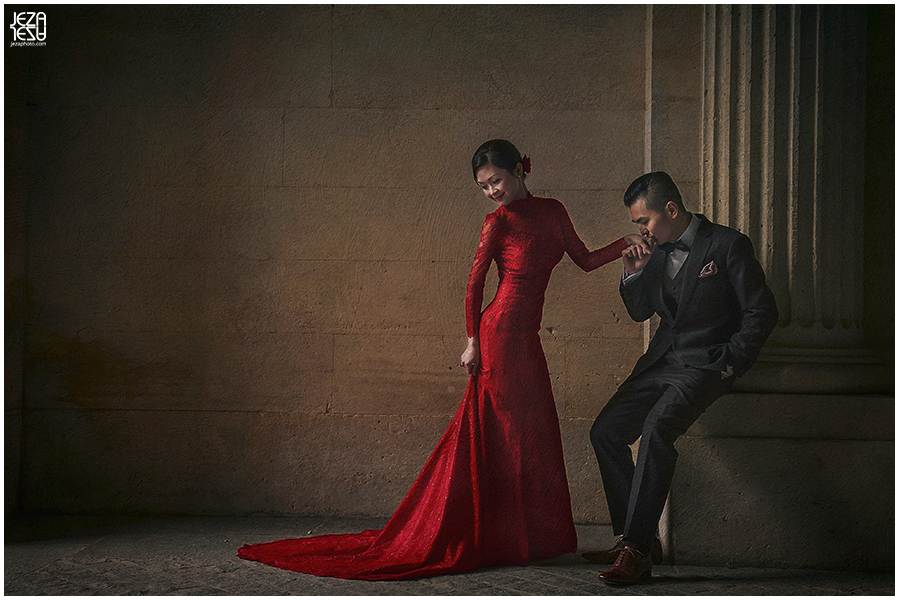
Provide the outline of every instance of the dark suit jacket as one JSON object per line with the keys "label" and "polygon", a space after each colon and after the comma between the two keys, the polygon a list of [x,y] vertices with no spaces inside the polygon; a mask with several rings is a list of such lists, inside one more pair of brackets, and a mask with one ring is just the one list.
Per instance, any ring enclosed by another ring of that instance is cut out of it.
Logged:
{"label": "dark suit jacket", "polygon": [[620,285],[620,293],[630,316],[636,321],[644,321],[657,312],[662,320],[646,352],[638,361],[630,377],[638,375],[672,348],[678,359],[687,365],[702,369],[724,371],[731,365],[736,376],[743,375],[754,362],[767,338],[777,323],[778,315],[775,299],[765,280],[765,275],[754,255],[752,244],[748,237],[733,229],[712,223],[702,215],[696,214],[701,221],[689,256],[682,267],[684,271],[677,315],[671,314],[663,298],[665,252],[657,248],[636,281]]}

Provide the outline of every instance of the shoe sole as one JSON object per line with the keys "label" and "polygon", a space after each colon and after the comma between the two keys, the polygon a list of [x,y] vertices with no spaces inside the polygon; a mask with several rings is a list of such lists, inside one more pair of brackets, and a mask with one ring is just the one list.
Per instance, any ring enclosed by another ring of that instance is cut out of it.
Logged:
{"label": "shoe sole", "polygon": [[602,577],[602,574],[598,576],[600,580],[607,584],[615,586],[628,586],[633,585],[640,584],[645,582],[651,578],[652,572],[648,572],[643,574],[639,579],[633,582],[623,582],[611,580]]}

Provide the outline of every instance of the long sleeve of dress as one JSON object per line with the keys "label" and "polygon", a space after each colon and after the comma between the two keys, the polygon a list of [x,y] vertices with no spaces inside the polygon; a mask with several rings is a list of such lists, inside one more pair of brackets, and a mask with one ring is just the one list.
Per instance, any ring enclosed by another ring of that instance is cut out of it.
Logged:
{"label": "long sleeve of dress", "polygon": [[496,250],[500,236],[500,223],[496,213],[489,213],[485,218],[481,231],[479,245],[474,258],[467,285],[465,308],[467,332],[468,337],[477,337],[481,315],[486,277]]}
{"label": "long sleeve of dress", "polygon": [[589,272],[621,257],[621,252],[628,247],[627,241],[621,238],[610,244],[594,251],[589,251],[584,243],[578,235],[565,208],[560,205],[561,211],[560,223],[565,243],[566,252],[577,266],[585,272]]}

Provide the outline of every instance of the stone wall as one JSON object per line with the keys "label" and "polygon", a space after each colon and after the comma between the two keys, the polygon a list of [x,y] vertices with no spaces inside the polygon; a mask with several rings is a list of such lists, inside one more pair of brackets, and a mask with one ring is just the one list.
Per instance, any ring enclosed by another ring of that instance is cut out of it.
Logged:
{"label": "stone wall", "polygon": [[[598,247],[633,229],[620,200],[624,189],[645,167],[648,9],[641,6],[504,7],[348,6],[285,7],[49,8],[47,47],[7,49],[8,119],[7,207],[21,217],[7,224],[7,341],[7,508],[79,512],[128,511],[360,515],[387,516],[394,510],[462,398],[467,378],[456,364],[465,344],[463,301],[466,279],[483,217],[492,208],[472,183],[469,161],[474,148],[489,138],[507,137],[533,158],[532,192],[561,198],[589,247]],[[587,436],[590,422],[642,351],[642,327],[629,321],[616,294],[616,264],[586,276],[565,258],[548,290],[543,333],[563,429],[578,520],[608,520]],[[669,123],[682,137],[696,138],[694,127],[679,127],[677,114]],[[686,159],[686,186],[696,181],[696,168]],[[697,52],[679,55],[693,65]]]}

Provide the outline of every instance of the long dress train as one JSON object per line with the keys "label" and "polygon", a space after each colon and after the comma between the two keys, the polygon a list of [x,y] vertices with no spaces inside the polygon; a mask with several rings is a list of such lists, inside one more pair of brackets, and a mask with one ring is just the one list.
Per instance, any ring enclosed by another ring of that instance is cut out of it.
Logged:
{"label": "long dress train", "polygon": [[[367,580],[401,580],[502,565],[519,565],[576,551],[577,544],[558,422],[548,369],[539,336],[544,294],[553,268],[567,252],[576,264],[587,272],[619,257],[626,244],[623,239],[591,253],[577,235],[560,201],[529,196],[487,214],[466,291],[466,318],[468,335],[479,337],[481,370],[470,377],[463,402],[408,493],[383,529],[244,545],[237,556],[285,569],[316,575]],[[497,262],[500,281],[495,298],[482,314],[484,281],[492,260]]]}

